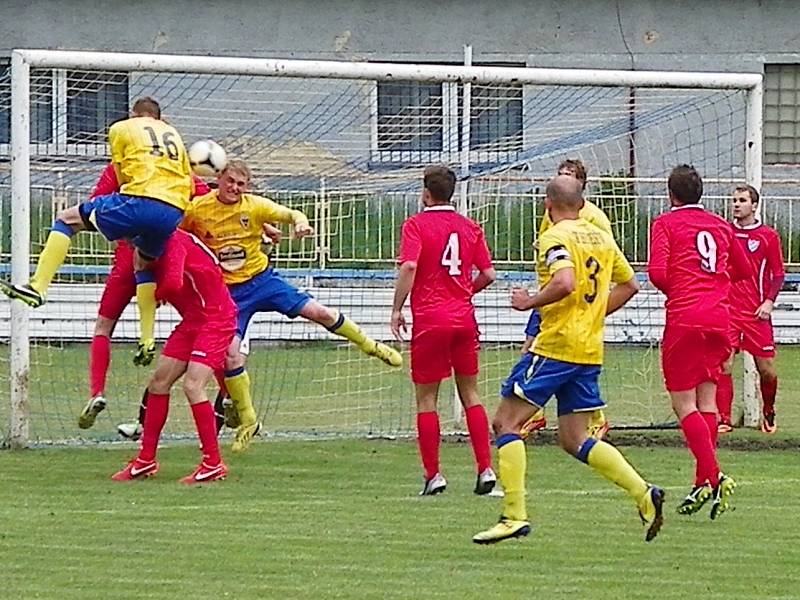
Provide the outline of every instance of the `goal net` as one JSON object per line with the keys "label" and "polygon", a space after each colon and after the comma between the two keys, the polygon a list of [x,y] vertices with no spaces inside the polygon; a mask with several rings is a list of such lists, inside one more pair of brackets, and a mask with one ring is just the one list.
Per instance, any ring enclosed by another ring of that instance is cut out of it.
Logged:
{"label": "goal net", "polygon": [[[585,195],[607,212],[617,241],[633,264],[646,264],[650,222],[667,208],[665,178],[672,166],[690,162],[703,174],[709,208],[722,213],[733,182],[760,179],[759,114],[752,101],[761,90],[758,76],[407,65],[27,51],[15,55],[18,78],[0,66],[0,157],[17,161],[13,178],[10,160],[0,161],[0,236],[3,276],[22,280],[43,246],[56,211],[86,199],[109,159],[105,137],[109,124],[126,116],[134,99],[148,95],[160,101],[164,118],[180,131],[186,144],[209,137],[252,167],[252,191],[306,213],[316,233],[303,241],[286,238],[272,253],[272,264],[287,280],[350,317],[374,338],[391,343],[389,325],[394,266],[402,221],[419,210],[422,168],[431,163],[447,163],[460,174],[454,203],[483,226],[500,275],[498,282],[475,299],[482,336],[481,394],[491,408],[497,403],[499,386],[519,354],[528,315],[509,309],[509,291],[516,285],[535,286],[533,246],[543,212],[544,186],[563,159],[580,159],[590,172]],[[113,249],[99,234],[81,233],[76,238],[44,306],[34,311],[4,301],[0,321],[5,345],[0,346],[0,439],[38,443],[115,439],[115,423],[135,419],[139,400],[152,369],[132,366],[138,328],[135,307],[130,305],[115,328],[106,396],[110,404],[91,430],[78,430],[76,418],[88,398],[88,348]],[[250,371],[256,408],[271,435],[403,435],[414,431],[414,396],[407,365],[396,371],[365,355],[316,324],[272,313],[256,315],[251,325]],[[657,343],[663,322],[662,299],[646,285],[629,306],[612,317],[606,331],[607,353],[602,386],[614,426],[651,426],[668,422],[670,413],[659,375]],[[188,436],[194,428],[179,387],[175,387],[167,435]],[[465,429],[448,381],[439,393],[443,430],[453,432]],[[178,318],[167,306],[158,310],[157,336],[163,342]],[[11,130],[26,133],[26,143],[13,144]]]}

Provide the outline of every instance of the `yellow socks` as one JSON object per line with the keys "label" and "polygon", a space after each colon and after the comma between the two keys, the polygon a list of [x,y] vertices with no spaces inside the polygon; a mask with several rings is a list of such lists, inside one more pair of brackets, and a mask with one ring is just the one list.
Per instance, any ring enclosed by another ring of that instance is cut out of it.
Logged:
{"label": "yellow socks", "polygon": [[229,371],[225,371],[225,384],[229,394],[239,416],[241,425],[250,425],[256,422],[257,418],[252,402],[249,375],[243,366]]}
{"label": "yellow socks", "polygon": [[46,293],[57,271],[63,263],[67,255],[70,246],[72,233],[71,229],[61,221],[56,221],[49,235],[44,248],[39,258],[35,272],[29,283],[31,287],[42,295]]}
{"label": "yellow socks", "polygon": [[516,434],[505,434],[496,439],[496,443],[498,454],[498,476],[505,492],[502,515],[513,520],[528,521],[525,499],[526,456],[525,445],[520,436]]}
{"label": "yellow socks", "polygon": [[337,335],[344,337],[360,348],[363,352],[368,352],[374,349],[375,342],[365,334],[357,324],[340,313],[337,320],[332,326],[328,327],[328,330]]}
{"label": "yellow socks", "polygon": [[647,484],[618,450],[608,443],[589,438],[584,443],[578,452],[577,458],[586,463],[605,478],[623,488],[638,504],[647,491]]}
{"label": "yellow socks", "polygon": [[137,286],[136,289],[136,296],[140,319],[140,340],[145,341],[154,339],[154,328],[156,308],[157,305],[155,296],[156,288],[156,284],[154,280],[147,280],[153,278],[151,271],[142,271],[136,273]]}

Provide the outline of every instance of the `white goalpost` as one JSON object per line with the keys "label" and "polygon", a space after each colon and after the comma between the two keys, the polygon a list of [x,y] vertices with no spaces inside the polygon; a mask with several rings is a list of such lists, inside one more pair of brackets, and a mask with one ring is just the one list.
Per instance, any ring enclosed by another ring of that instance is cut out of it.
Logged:
{"label": "white goalpost", "polygon": [[[649,222],[666,209],[665,175],[678,163],[694,164],[704,178],[708,207],[725,214],[732,185],[742,181],[761,188],[762,78],[759,74],[553,69],[472,65],[470,50],[463,65],[407,64],[32,50],[15,50],[5,76],[0,69],[0,116],[10,112],[10,140],[0,139],[0,167],[0,265],[15,284],[26,281],[58,208],[84,201],[108,160],[105,134],[111,121],[124,117],[136,97],[153,96],[187,143],[210,137],[253,168],[253,191],[307,213],[316,232],[312,239],[284,241],[272,256],[279,272],[326,304],[339,307],[376,339],[390,342],[388,323],[395,256],[402,221],[417,210],[422,169],[429,163],[448,163],[458,174],[457,207],[483,225],[501,277],[497,284],[475,299],[482,336],[482,397],[491,406],[522,344],[527,316],[508,308],[508,290],[515,285],[534,285],[532,246],[542,214],[544,185],[562,159],[580,158],[590,170],[586,195],[608,212],[618,242],[634,264],[646,263]],[[19,302],[1,301],[0,326],[9,346],[0,348],[0,420],[0,442],[19,448],[29,444],[114,439],[114,423],[133,418],[149,371],[131,365],[136,314],[129,306],[117,327],[108,384],[109,407],[92,430],[78,431],[76,417],[88,397],[87,350],[112,249],[98,234],[79,234],[43,308],[32,311]],[[269,313],[253,320],[250,365],[254,400],[268,430],[277,435],[405,435],[414,430],[413,392],[406,367],[398,372],[366,357],[315,325]],[[662,297],[647,288],[626,308],[613,316],[607,329],[608,356],[602,380],[613,425],[654,426],[671,420],[658,368],[657,343],[663,324]],[[759,410],[752,359],[748,360],[742,387],[745,426],[756,426]],[[179,437],[193,430],[176,391],[168,433]],[[162,342],[176,321],[174,311],[160,308],[156,332]],[[459,411],[440,406],[445,431],[463,431]],[[444,385],[439,402],[450,404],[453,388]]]}

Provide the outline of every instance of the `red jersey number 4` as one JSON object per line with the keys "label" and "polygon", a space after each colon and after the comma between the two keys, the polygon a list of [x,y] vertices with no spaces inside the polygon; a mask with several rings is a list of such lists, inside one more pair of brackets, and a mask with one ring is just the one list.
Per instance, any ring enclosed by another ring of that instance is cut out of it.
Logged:
{"label": "red jersey number 4", "polygon": [[455,232],[451,232],[449,236],[448,240],[441,257],[441,264],[448,269],[448,274],[452,276],[457,276],[461,275],[461,266],[462,262],[460,258],[460,244],[458,234]]}

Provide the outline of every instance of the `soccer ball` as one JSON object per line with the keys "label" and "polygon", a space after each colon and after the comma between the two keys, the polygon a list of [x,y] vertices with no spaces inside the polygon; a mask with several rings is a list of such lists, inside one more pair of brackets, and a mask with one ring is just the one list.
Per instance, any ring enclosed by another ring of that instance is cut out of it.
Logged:
{"label": "soccer ball", "polygon": [[212,140],[204,140],[193,143],[188,151],[189,160],[192,170],[198,175],[202,177],[213,177],[218,175],[225,167],[227,163],[227,158],[225,150],[218,144]]}

